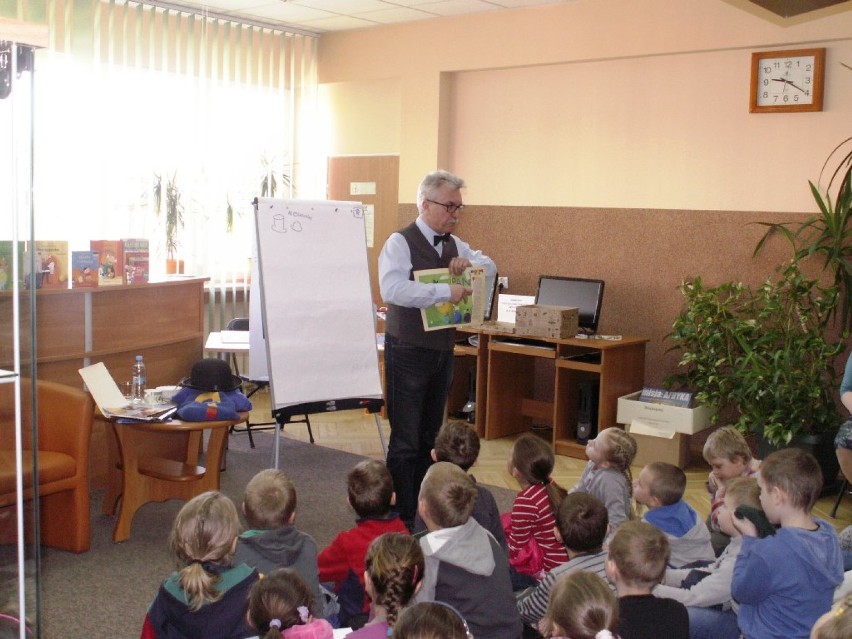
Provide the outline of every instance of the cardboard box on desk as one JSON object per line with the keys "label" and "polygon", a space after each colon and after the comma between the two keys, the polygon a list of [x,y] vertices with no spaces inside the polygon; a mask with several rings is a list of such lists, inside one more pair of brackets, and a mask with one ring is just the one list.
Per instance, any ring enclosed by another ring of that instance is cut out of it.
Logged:
{"label": "cardboard box on desk", "polygon": [[573,307],[551,306],[533,304],[518,307],[516,311],[515,326],[515,335],[563,339],[576,337],[578,329],[578,309]]}
{"label": "cardboard box on desk", "polygon": [[686,408],[650,402],[637,401],[641,393],[637,392],[618,398],[617,422],[628,425],[627,430],[637,441],[637,454],[633,464],[642,466],[655,461],[662,461],[684,468],[689,461],[689,436],[710,427],[710,409],[706,407]]}

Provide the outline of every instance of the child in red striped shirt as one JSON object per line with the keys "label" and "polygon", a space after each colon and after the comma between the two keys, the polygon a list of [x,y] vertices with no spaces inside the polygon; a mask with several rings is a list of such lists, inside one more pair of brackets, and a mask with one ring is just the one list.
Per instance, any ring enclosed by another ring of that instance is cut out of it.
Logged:
{"label": "child in red striped shirt", "polygon": [[555,461],[551,446],[540,438],[532,434],[524,434],[515,441],[509,461],[509,472],[519,483],[522,489],[515,499],[506,529],[506,536],[510,552],[510,563],[513,569],[513,586],[517,589],[535,584],[544,573],[569,560],[565,547],[556,537],[554,530],[556,522],[555,514],[566,491],[551,479]]}

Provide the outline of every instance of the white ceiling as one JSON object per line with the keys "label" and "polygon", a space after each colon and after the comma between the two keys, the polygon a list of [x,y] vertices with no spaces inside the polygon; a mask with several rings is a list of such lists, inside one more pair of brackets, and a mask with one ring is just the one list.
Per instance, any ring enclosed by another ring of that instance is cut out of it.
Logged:
{"label": "white ceiling", "polygon": [[[236,20],[267,27],[284,28],[318,34],[334,31],[356,30],[383,25],[452,16],[509,10],[540,5],[569,3],[575,0],[137,0],[144,3],[169,8],[189,8],[195,12],[207,12],[210,16]],[[852,8],[852,2],[845,0],[718,0],[785,24],[785,18],[811,12],[817,13],[832,5],[842,5],[848,9]]]}
{"label": "white ceiling", "polygon": [[226,17],[235,17],[243,21],[260,23],[265,26],[292,27],[314,33],[360,29],[381,25],[477,13],[498,11],[538,5],[566,3],[574,0],[205,0],[140,0],[144,3],[167,7],[189,7]]}

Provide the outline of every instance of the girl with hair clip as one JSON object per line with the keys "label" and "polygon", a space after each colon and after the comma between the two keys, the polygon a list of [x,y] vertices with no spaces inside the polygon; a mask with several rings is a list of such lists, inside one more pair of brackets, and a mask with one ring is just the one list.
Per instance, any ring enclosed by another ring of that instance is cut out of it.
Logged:
{"label": "girl with hair clip", "polygon": [[218,492],[210,491],[194,497],[181,508],[174,522],[169,541],[171,550],[175,553],[181,568],[164,581],[145,618],[141,639],[155,639],[166,637],[173,639],[203,637],[207,639],[238,639],[251,635],[245,617],[247,596],[251,587],[260,577],[254,569],[244,564],[231,566],[240,528],[236,507],[230,499]]}
{"label": "girl with hair clip", "polygon": [[586,455],[589,460],[577,485],[572,488],[570,492],[583,492],[594,495],[604,503],[607,509],[610,529],[609,536],[613,534],[621,523],[633,518],[632,500],[633,496],[633,480],[630,467],[636,455],[637,445],[634,437],[617,427],[611,427],[601,431],[595,439],[589,440],[586,446]]}
{"label": "girl with hair clip", "polygon": [[418,603],[404,610],[393,630],[392,639],[474,639],[465,620],[458,610],[448,604],[436,601]]}
{"label": "girl with hair clip", "polygon": [[333,628],[325,619],[315,619],[310,612],[314,605],[314,594],[311,588],[301,575],[293,569],[283,568],[274,571],[253,586],[249,595],[247,616],[250,626],[260,632],[263,639],[333,639]]}
{"label": "girl with hair clip", "polygon": [[515,441],[509,460],[508,470],[521,486],[521,490],[516,497],[508,518],[504,517],[504,523],[508,545],[513,584],[515,590],[535,585],[544,573],[569,560],[565,547],[554,533],[556,522],[555,515],[566,491],[551,479],[555,461],[551,446],[533,434],[524,434]]}
{"label": "girl with hair clip", "polygon": [[601,577],[593,573],[580,571],[567,574],[557,580],[551,592],[546,614],[538,626],[544,638],[597,639],[617,639],[613,632],[617,624],[618,610],[618,602],[611,589]]}
{"label": "girl with hair clip", "polygon": [[382,639],[389,636],[403,609],[420,589],[424,573],[425,563],[424,556],[418,540],[411,536],[399,533],[385,533],[374,540],[368,548],[365,561],[365,582],[366,590],[372,601],[371,620],[363,627],[347,636],[353,639]]}

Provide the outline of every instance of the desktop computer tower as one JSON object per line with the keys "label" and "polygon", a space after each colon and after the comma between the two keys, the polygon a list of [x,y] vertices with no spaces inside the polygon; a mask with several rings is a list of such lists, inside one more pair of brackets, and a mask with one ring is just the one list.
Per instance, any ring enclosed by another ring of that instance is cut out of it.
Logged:
{"label": "desktop computer tower", "polygon": [[578,420],[576,434],[576,439],[579,444],[586,444],[588,440],[596,437],[597,433],[599,394],[599,380],[587,380],[578,383]]}

